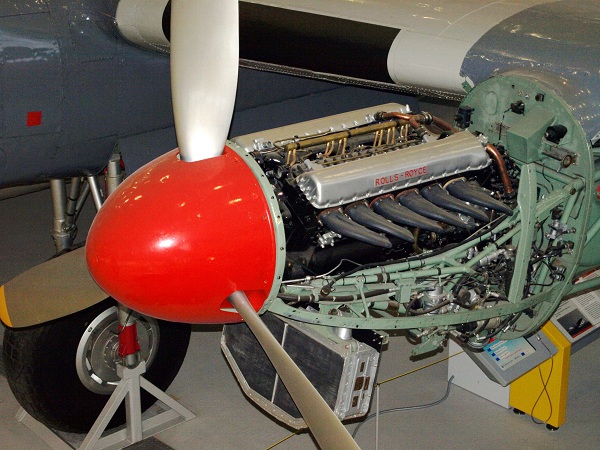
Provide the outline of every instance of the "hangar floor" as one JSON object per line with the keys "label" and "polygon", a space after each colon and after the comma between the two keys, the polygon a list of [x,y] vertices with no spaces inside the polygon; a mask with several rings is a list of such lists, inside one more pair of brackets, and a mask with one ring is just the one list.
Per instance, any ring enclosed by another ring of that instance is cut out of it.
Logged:
{"label": "hangar floor", "polygon": [[[572,359],[566,423],[556,432],[550,432],[542,425],[535,425],[528,416],[518,416],[507,410],[458,387],[452,385],[448,398],[435,407],[408,412],[400,412],[381,416],[378,433],[380,449],[419,448],[465,448],[590,449],[597,448],[600,441],[600,413],[597,406],[600,400],[600,339],[574,354]],[[195,419],[159,434],[152,442],[138,444],[135,448],[214,449],[267,449],[289,435],[290,431],[272,420],[247,400],[237,384],[219,348],[219,329],[196,328],[193,333],[191,344],[183,368],[167,392],[197,415]],[[48,190],[0,201],[0,234],[2,238],[2,251],[0,255],[0,283],[4,282],[52,254],[53,245],[48,235],[51,213],[50,194]],[[442,398],[446,390],[447,364],[442,363],[381,386],[381,409],[429,403]],[[9,389],[5,378],[0,375],[0,448],[21,449],[39,449],[48,448],[44,442],[14,418],[18,405]],[[401,335],[392,339],[388,349],[383,353],[379,380],[385,379],[425,365],[446,356],[447,351],[421,361],[410,361],[410,345]],[[276,446],[276,450],[317,448],[308,433],[295,436]],[[375,420],[362,427],[356,438],[363,449],[376,449]],[[94,212],[87,209],[80,223],[82,240]],[[352,432],[356,424],[347,426]]]}

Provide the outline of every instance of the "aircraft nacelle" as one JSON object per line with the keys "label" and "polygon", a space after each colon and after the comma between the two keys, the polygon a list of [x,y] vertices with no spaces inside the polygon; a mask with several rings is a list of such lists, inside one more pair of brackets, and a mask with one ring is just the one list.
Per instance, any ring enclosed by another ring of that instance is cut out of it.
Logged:
{"label": "aircraft nacelle", "polygon": [[[597,252],[600,211],[593,151],[582,128],[552,81],[523,72],[500,75],[480,84],[467,95],[458,110],[456,128],[428,116],[410,114],[395,104],[233,139],[222,156],[184,165],[174,151],[132,174],[99,212],[88,239],[88,262],[92,275],[105,291],[135,310],[168,320],[201,323],[240,321],[225,298],[233,291],[246,291],[255,309],[302,322],[348,329],[407,329],[420,341],[416,354],[436,349],[451,335],[477,348],[496,335],[511,338],[532,333],[548,319],[562,298],[574,289],[573,281],[585,271],[600,265]],[[121,230],[129,230],[118,249],[108,245]]]}

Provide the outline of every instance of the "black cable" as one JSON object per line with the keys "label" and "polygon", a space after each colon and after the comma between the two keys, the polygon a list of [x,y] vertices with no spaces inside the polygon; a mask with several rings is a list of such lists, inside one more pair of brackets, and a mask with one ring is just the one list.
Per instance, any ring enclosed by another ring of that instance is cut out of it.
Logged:
{"label": "black cable", "polygon": [[407,312],[414,316],[427,314],[437,310],[447,305],[452,303],[452,301],[448,299],[441,302],[429,308],[420,310],[408,309]]}
{"label": "black cable", "polygon": [[[277,297],[289,304],[313,303],[319,301],[326,301],[345,302],[359,300],[361,299],[360,294],[336,295],[326,297],[321,295],[299,295],[282,293],[278,293]],[[365,299],[381,295],[385,295],[390,293],[390,289],[379,289],[363,293]]]}
{"label": "black cable", "polygon": [[382,415],[390,413],[422,409],[438,405],[447,399],[449,395],[450,391],[451,384],[454,377],[455,376],[451,376],[447,384],[447,388],[444,396],[440,399],[431,403],[420,405],[392,408],[382,411],[378,413],[374,413],[366,417],[365,420],[358,424],[358,425],[352,433],[352,437],[355,438],[360,428],[367,422],[378,415]]}

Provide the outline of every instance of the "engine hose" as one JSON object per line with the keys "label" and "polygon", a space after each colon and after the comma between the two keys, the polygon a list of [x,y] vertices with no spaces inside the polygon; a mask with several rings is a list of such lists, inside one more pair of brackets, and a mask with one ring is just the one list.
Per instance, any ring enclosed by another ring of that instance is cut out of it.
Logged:
{"label": "engine hose", "polygon": [[462,287],[470,277],[472,275],[468,274],[463,274],[459,279],[454,286],[451,291],[454,297],[458,297],[457,296],[459,292]]}

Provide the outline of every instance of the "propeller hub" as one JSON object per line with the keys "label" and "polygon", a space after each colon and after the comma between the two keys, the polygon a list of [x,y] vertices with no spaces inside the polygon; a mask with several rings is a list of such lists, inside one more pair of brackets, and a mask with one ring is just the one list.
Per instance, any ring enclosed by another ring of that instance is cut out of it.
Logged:
{"label": "propeller hub", "polygon": [[283,266],[281,220],[276,209],[275,197],[258,166],[249,154],[226,147],[222,155],[195,162],[182,162],[176,149],[149,163],[127,178],[107,200],[96,216],[87,240],[87,261],[91,274],[103,290],[120,302],[134,310],[166,320],[193,323],[229,323],[241,320],[240,316],[232,311],[227,298],[233,291],[244,291],[255,309],[259,310],[267,299],[278,291]]}

